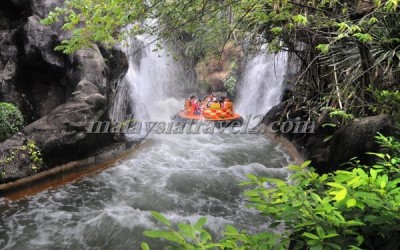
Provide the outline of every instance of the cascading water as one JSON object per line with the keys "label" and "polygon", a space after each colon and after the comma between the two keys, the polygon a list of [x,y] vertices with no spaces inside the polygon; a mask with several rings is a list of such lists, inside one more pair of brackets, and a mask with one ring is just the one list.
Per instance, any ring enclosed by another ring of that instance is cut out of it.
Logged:
{"label": "cascading water", "polygon": [[[182,104],[181,100],[177,101],[175,98],[179,97],[183,98],[184,95],[195,89],[195,83],[191,73],[184,70],[182,64],[174,59],[174,52],[165,47],[161,48],[154,43],[154,37],[142,35],[128,40],[129,46],[124,49],[130,62],[128,71],[124,80],[117,86],[117,97],[112,110],[124,110],[124,104],[118,101],[125,98],[125,102],[131,102],[135,118],[143,121],[147,121],[152,119],[163,120],[168,120],[172,114],[181,108]],[[116,113],[118,114],[112,117],[116,120],[121,121],[121,113]],[[142,57],[137,59],[137,54],[139,50]],[[122,91],[128,91],[130,96],[128,96]],[[141,47],[136,46],[140,43]]]}
{"label": "cascading water", "polygon": [[[263,176],[286,178],[289,159],[280,147],[261,135],[224,133],[220,134],[177,135],[169,134],[156,135],[152,133],[148,138],[148,142],[133,153],[128,159],[116,163],[114,167],[92,176],[56,189],[46,191],[17,202],[6,202],[0,199],[0,249],[139,249],[141,241],[148,241],[153,249],[165,249],[161,241],[153,241],[143,236],[143,231],[159,227],[149,213],[153,210],[161,212],[174,222],[192,222],[205,215],[208,219],[207,227],[215,234],[220,233],[225,225],[230,224],[250,232],[256,232],[265,229],[268,222],[255,211],[245,207],[244,188],[237,185],[246,179],[246,174],[250,173]],[[132,57],[129,71],[125,80],[130,89],[136,117],[141,120],[150,119],[154,121],[166,120],[183,107],[182,88],[190,89],[178,63],[167,56],[166,51],[156,53],[147,48],[140,59],[135,61]],[[259,113],[265,112],[266,108],[262,105],[272,105],[279,94],[274,88],[280,89],[281,80],[273,84],[273,76],[267,83],[262,75],[266,69],[269,73],[273,63],[256,57],[246,69],[243,91],[251,90],[239,99],[239,108],[246,112],[251,112],[245,105],[249,105]],[[263,86],[264,92],[275,91],[269,97],[267,92],[262,96],[270,98],[265,102],[256,93],[261,92],[257,87]],[[261,102],[249,102],[255,98]],[[257,61],[266,62],[258,66]],[[248,100],[249,95],[254,97]]]}
{"label": "cascading water", "polygon": [[281,52],[276,54],[264,52],[264,49],[262,51],[251,57],[248,61],[243,72],[242,81],[238,89],[239,94],[236,103],[236,110],[242,115],[265,115],[269,109],[278,104],[280,100],[283,88],[283,83],[286,75],[288,63],[288,54],[285,52]]}

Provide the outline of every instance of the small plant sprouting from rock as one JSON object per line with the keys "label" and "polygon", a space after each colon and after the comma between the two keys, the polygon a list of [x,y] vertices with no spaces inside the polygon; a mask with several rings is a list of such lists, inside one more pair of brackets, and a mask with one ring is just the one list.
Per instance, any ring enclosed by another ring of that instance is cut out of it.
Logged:
{"label": "small plant sprouting from rock", "polygon": [[33,140],[29,140],[26,146],[30,156],[30,159],[32,163],[33,164],[31,168],[36,171],[39,170],[40,166],[41,165],[43,164],[43,160],[41,157],[41,153],[40,151]]}
{"label": "small plant sprouting from rock", "polygon": [[43,164],[43,161],[41,153],[35,142],[32,140],[28,140],[25,145],[10,150],[8,155],[3,155],[0,159],[0,167],[3,169],[0,171],[0,175],[1,179],[3,179],[7,177],[7,173],[5,169],[5,167],[13,161],[18,157],[26,157],[26,152],[27,154],[28,152],[31,165],[30,168],[34,171],[36,172],[40,170]]}

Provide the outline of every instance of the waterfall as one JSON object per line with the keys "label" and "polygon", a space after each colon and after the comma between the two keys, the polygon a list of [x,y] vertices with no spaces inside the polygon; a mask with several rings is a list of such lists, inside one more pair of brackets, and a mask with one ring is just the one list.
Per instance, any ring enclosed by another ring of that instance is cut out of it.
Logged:
{"label": "waterfall", "polygon": [[[161,47],[154,43],[154,37],[147,37],[143,35],[129,40],[124,50],[129,59],[129,69],[124,79],[118,84],[114,106],[111,111],[112,119],[121,121],[127,114],[129,104],[136,119],[141,120],[169,120],[170,116],[182,109],[184,97],[192,93],[197,87],[193,74],[188,73],[179,61],[175,59],[175,52],[170,50],[165,44]],[[279,103],[288,66],[288,56],[287,52],[273,53],[267,53],[266,49],[262,49],[257,53],[249,57],[246,62],[238,88],[238,94],[235,103],[236,112],[243,116],[254,115],[265,115],[270,108]]]}
{"label": "waterfall", "polygon": [[245,68],[242,74],[242,80],[238,88],[238,97],[236,101],[236,111],[243,116],[250,115],[265,115],[270,108],[279,103],[283,89],[283,85],[287,71],[288,59],[288,54],[285,52],[281,52],[276,54],[264,52],[266,51],[261,49],[261,51],[247,60]]}
{"label": "waterfall", "polygon": [[[112,115],[115,120],[121,120],[121,113],[127,112],[123,102],[131,104],[135,118],[141,120],[167,120],[180,109],[182,109],[184,96],[192,92],[196,87],[192,72],[185,70],[182,64],[175,58],[176,53],[168,48],[166,44],[159,45],[154,42],[154,37],[142,35],[129,40],[127,45],[124,50],[129,60],[129,68],[124,80],[119,83],[115,100]],[[175,99],[178,98],[183,100]]]}

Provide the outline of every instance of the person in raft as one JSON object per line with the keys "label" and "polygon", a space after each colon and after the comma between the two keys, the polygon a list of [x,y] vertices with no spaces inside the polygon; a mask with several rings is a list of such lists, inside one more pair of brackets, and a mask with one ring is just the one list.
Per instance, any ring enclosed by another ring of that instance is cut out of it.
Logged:
{"label": "person in raft", "polygon": [[210,94],[204,98],[203,101],[204,102],[207,104],[208,102],[213,100],[214,97],[213,94]]}
{"label": "person in raft", "polygon": [[194,110],[194,115],[201,115],[202,113],[201,108],[202,102],[199,100],[197,100],[194,107],[195,112]]}

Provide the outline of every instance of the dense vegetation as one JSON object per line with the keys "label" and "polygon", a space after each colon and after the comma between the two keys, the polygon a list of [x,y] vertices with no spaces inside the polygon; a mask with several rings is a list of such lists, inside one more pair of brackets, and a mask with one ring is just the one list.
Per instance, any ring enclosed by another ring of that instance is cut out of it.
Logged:
{"label": "dense vegetation", "polygon": [[17,132],[22,128],[23,122],[23,117],[21,113],[18,109],[18,108],[13,105],[9,103],[0,103],[0,141],[3,141]]}

